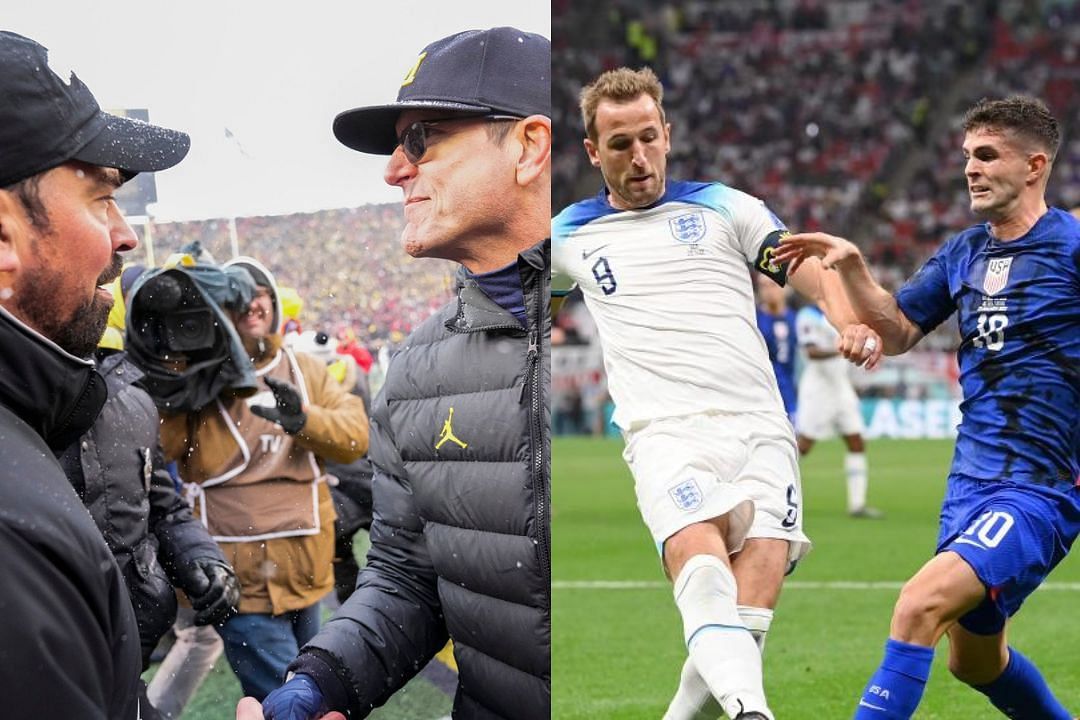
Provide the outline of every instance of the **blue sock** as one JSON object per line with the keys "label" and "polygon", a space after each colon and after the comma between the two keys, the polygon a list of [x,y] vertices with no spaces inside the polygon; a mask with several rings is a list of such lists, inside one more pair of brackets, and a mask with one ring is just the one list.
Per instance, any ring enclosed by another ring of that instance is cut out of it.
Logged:
{"label": "blue sock", "polygon": [[934,649],[890,639],[886,642],[884,659],[865,688],[853,720],[906,720],[911,717],[921,700],[930,671],[934,653]]}
{"label": "blue sock", "polygon": [[1049,720],[1071,720],[1073,716],[1067,711],[1053,695],[1038,669],[1021,653],[1011,647],[1009,649],[1010,659],[1005,669],[997,679],[988,684],[972,687],[988,696],[993,705],[1009,718],[1016,720],[1030,719]]}

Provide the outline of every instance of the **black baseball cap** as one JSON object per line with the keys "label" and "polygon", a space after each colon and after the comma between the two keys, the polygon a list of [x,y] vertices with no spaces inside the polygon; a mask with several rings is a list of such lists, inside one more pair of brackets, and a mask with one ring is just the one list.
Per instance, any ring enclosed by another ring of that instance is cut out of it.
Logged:
{"label": "black baseball cap", "polygon": [[12,32],[0,31],[0,188],[76,159],[96,166],[118,168],[127,180],[139,173],[166,169],[179,163],[189,151],[190,139],[187,134],[103,112],[90,90],[73,72],[55,70],[49,66],[47,49],[35,41]]}
{"label": "black baseball cap", "polygon": [[509,27],[497,27],[492,29],[465,31],[434,42],[424,48],[404,79],[395,103],[357,108],[343,112],[333,121],[333,131],[338,140],[348,147],[362,152],[386,155],[392,154],[398,143],[394,126],[401,112],[411,109],[436,109],[463,115],[497,114],[523,118],[536,114],[550,117],[551,43],[546,37]]}

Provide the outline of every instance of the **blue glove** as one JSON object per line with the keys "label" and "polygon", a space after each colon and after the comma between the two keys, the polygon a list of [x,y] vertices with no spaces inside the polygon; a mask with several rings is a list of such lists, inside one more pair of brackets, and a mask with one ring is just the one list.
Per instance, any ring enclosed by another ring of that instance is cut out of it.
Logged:
{"label": "blue glove", "polygon": [[311,676],[302,673],[296,675],[281,687],[273,691],[262,701],[264,720],[311,720],[320,717],[328,711],[321,692],[317,684]]}

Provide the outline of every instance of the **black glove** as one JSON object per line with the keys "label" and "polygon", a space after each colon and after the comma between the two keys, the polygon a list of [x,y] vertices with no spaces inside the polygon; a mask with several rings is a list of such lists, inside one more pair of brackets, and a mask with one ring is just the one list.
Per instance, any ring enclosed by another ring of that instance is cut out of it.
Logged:
{"label": "black glove", "polygon": [[233,569],[222,561],[212,558],[197,558],[177,570],[177,584],[188,596],[196,613],[194,620],[195,624],[201,626],[222,622],[235,612],[240,600],[240,586]]}
{"label": "black glove", "polygon": [[297,387],[286,381],[277,380],[271,377],[266,377],[265,381],[275,397],[276,407],[271,408],[257,405],[250,407],[253,413],[271,422],[278,424],[289,434],[295,434],[303,428],[306,422],[307,415],[304,411],[301,395]]}

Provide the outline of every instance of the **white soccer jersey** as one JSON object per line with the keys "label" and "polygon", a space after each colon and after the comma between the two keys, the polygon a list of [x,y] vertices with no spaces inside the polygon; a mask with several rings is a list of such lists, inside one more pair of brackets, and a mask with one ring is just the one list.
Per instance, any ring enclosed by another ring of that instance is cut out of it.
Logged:
{"label": "white soccer jersey", "polygon": [[[839,334],[817,307],[812,305],[801,308],[796,315],[797,338],[799,346],[804,349],[811,348],[828,352],[837,353],[836,342]],[[812,377],[820,383],[818,387],[839,388],[851,385],[848,368],[849,363],[838,353],[831,357],[816,359],[807,357],[800,383],[805,382]]]}
{"label": "white soccer jersey", "polygon": [[[797,423],[799,433],[813,440],[823,440],[838,434],[846,436],[862,433],[864,429],[858,397],[850,380],[848,362],[838,354],[832,357],[817,359],[807,357],[799,383]],[[796,322],[799,345],[804,348],[814,348],[825,351],[836,352],[836,340],[839,335],[816,306],[806,306],[797,313]]]}
{"label": "white soccer jersey", "polygon": [[578,285],[596,322],[603,347],[610,394],[615,404],[614,422],[624,429],[658,418],[706,412],[784,411],[763,339],[756,326],[754,297],[748,264],[754,263],[770,274],[782,277],[782,271],[771,263],[772,245],[785,227],[758,199],[718,183],[669,182],[664,196],[656,206],[640,210],[621,211],[611,207],[604,193],[568,207],[553,220],[553,295],[557,297]]}

